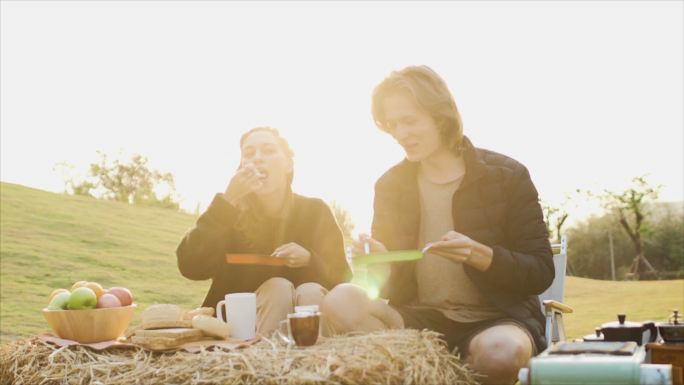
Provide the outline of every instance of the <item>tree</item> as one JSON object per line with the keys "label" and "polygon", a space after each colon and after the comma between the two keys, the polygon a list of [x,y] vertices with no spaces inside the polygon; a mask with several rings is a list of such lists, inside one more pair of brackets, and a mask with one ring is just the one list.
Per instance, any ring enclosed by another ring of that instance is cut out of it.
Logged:
{"label": "tree", "polygon": [[[597,279],[611,279],[610,249],[608,235],[611,231],[613,236],[616,276],[618,280],[628,278],[634,257],[634,247],[630,238],[619,223],[616,216],[611,212],[607,212],[599,216],[595,215],[574,224],[566,230],[570,240],[569,245],[568,263],[572,262],[575,275]],[[669,279],[679,279],[684,278],[684,202],[654,202],[646,205],[646,209],[649,213],[649,221],[653,227],[653,235],[645,239],[643,251],[654,268],[659,271],[658,278]]]}
{"label": "tree", "polygon": [[645,266],[652,274],[657,272],[646,258],[644,254],[644,238],[652,233],[651,228],[647,225],[646,218],[648,214],[646,208],[647,203],[654,201],[658,198],[659,192],[662,186],[651,187],[643,175],[632,179],[632,186],[620,193],[604,190],[604,194],[600,196],[604,207],[616,216],[619,223],[627,234],[633,245],[636,254],[630,268],[630,275],[634,278],[638,280]]}
{"label": "tree", "polygon": [[[143,204],[178,209],[179,205],[173,196],[175,189],[174,179],[171,173],[163,173],[149,168],[147,158],[135,153],[127,164],[115,159],[110,165],[107,155],[99,151],[100,162],[90,164],[88,177],[80,182],[76,182],[73,177],[65,178],[65,186],[76,195],[85,195],[134,204]],[[159,197],[155,190],[161,187],[169,191],[167,195]],[[63,169],[66,168],[64,163],[58,165]]]}
{"label": "tree", "polygon": [[340,206],[335,200],[330,202],[330,205],[336,220],[341,229],[346,243],[350,241],[352,237],[352,232],[355,226],[348,211]]}
{"label": "tree", "polygon": [[555,243],[560,243],[562,234],[561,230],[567,219],[569,214],[567,212],[563,207],[554,207],[547,203],[542,201],[541,204],[545,221],[549,235],[549,239],[555,239]]}

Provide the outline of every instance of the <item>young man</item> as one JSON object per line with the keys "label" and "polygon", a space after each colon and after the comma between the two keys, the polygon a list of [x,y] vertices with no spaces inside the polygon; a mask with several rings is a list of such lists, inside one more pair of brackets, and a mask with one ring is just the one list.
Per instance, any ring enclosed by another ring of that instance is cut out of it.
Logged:
{"label": "young man", "polygon": [[536,190],[525,167],[509,157],[476,147],[464,136],[460,116],[453,98],[444,81],[428,67],[418,66],[395,71],[374,89],[372,104],[373,119],[378,127],[392,136],[405,151],[406,159],[387,171],[376,183],[372,237],[363,234],[355,245],[355,252],[360,253],[362,242],[368,242],[371,252],[429,247],[420,261],[393,263],[380,296],[390,301],[370,300],[360,288],[350,284],[339,285],[326,296],[322,305],[324,314],[337,332],[391,328],[426,328],[442,333],[450,349],[457,346],[461,355],[473,368],[486,376],[485,383],[514,383],[519,369],[527,364],[532,355],[544,348],[544,319],[537,296],[551,284],[554,274],[551,249]]}

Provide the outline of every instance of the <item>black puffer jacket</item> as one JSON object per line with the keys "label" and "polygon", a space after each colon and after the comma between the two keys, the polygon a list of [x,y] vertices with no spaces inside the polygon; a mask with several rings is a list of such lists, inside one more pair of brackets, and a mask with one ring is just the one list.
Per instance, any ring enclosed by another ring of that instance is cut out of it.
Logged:
{"label": "black puffer jacket", "polygon": [[[533,336],[539,352],[547,346],[544,336],[544,318],[537,295],[543,292],[551,283],[554,277],[553,257],[537,193],[527,169],[517,161],[498,153],[473,147],[468,139],[464,137],[464,155],[466,174],[461,185],[452,198],[452,211],[454,230],[492,248],[494,253],[490,268],[483,272],[466,265],[465,271],[479,290],[501,311],[526,325]],[[417,181],[418,163],[405,160],[386,172],[376,183],[372,235],[390,250],[417,249],[421,213]],[[415,272],[415,262],[402,262],[392,264],[391,274],[382,291],[382,295],[395,305],[408,304],[417,298],[417,284]]]}

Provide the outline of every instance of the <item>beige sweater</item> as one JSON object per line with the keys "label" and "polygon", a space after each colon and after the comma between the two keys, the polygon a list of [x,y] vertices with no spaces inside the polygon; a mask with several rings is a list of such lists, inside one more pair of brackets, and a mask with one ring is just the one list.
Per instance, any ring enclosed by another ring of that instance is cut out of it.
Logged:
{"label": "beige sweater", "polygon": [[[441,311],[447,318],[459,322],[472,322],[501,317],[501,312],[485,299],[467,276],[461,264],[444,257],[428,253],[416,265],[416,275],[418,286],[418,303],[413,307],[422,308],[431,308]],[[462,178],[445,184],[438,184],[430,182],[419,174],[418,181],[421,215],[418,249],[422,249],[426,243],[440,240],[443,235],[454,228],[452,216],[452,198],[461,183]]]}

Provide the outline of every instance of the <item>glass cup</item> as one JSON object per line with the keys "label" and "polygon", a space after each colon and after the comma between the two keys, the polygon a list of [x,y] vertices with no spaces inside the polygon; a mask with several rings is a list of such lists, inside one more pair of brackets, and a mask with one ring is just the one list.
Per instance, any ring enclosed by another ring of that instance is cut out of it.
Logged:
{"label": "glass cup", "polygon": [[289,345],[295,345],[300,347],[304,347],[314,345],[317,341],[320,331],[320,325],[321,313],[317,311],[302,311],[298,312],[287,314],[287,319],[279,322],[278,334],[283,341]]}

